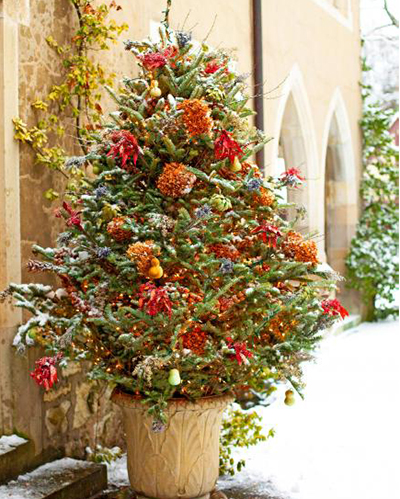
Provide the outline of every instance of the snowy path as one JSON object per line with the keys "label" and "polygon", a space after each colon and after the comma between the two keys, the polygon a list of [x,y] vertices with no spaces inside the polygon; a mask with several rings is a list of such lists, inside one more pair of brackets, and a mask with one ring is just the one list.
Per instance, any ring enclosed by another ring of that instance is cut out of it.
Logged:
{"label": "snowy path", "polygon": [[288,407],[283,404],[283,392],[278,395],[278,400],[269,407],[260,409],[267,430],[273,426],[276,430],[276,436],[254,448],[239,454],[247,459],[245,471],[231,479],[222,479],[220,485],[221,489],[233,488],[236,492],[253,490],[246,497],[298,499],[394,499],[400,493],[399,452],[400,447],[398,402],[399,398],[399,366],[400,338],[397,321],[375,324],[363,324],[341,335],[325,340],[318,355],[317,363],[308,365],[305,374],[307,385],[304,402],[298,398],[294,406]]}

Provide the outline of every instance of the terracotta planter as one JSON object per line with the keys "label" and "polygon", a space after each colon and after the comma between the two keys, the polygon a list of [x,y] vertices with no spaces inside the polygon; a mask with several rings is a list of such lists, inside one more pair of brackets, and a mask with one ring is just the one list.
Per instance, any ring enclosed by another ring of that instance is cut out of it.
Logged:
{"label": "terracotta planter", "polygon": [[219,472],[219,438],[222,414],[227,405],[233,400],[233,396],[208,397],[191,402],[182,399],[170,400],[166,411],[168,419],[167,427],[162,433],[152,432],[152,419],[147,413],[147,408],[142,402],[115,388],[111,399],[122,408],[126,433],[128,458],[128,472],[131,485],[139,498],[166,499],[208,499],[215,486]]}

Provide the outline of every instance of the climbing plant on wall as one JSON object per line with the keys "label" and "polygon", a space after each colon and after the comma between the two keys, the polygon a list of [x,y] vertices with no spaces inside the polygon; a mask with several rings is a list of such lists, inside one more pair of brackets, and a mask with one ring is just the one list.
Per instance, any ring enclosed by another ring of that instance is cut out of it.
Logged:
{"label": "climbing plant on wall", "polygon": [[[371,87],[362,85],[364,108],[361,124],[363,136],[363,158],[364,170],[360,191],[363,207],[363,211],[346,261],[348,272],[348,283],[350,287],[361,291],[364,302],[367,306],[366,319],[370,321],[378,320],[393,314],[398,314],[398,306],[394,305],[395,293],[398,288],[399,265],[398,261],[399,241],[399,215],[398,211],[399,189],[399,153],[389,129],[394,114],[393,110],[384,110],[379,102],[371,102]],[[368,67],[364,63],[364,71],[369,71]]]}
{"label": "climbing plant on wall", "polygon": [[[32,126],[28,126],[21,118],[17,117],[13,120],[15,129],[15,138],[21,142],[29,145],[34,150],[36,163],[62,174],[69,179],[67,188],[73,191],[85,175],[82,164],[59,144],[52,145],[52,136],[63,137],[67,119],[73,119],[75,137],[81,153],[86,154],[88,136],[100,123],[103,112],[101,104],[102,96],[101,88],[105,85],[112,86],[115,74],[107,70],[94,56],[97,52],[109,50],[111,43],[115,43],[119,35],[128,28],[126,24],[118,24],[109,17],[111,12],[121,10],[114,0],[110,3],[95,6],[91,0],[68,0],[76,13],[78,24],[69,44],[59,44],[51,34],[45,41],[59,56],[64,70],[58,83],[51,84],[50,89],[44,96],[37,98],[31,103],[36,119]],[[52,200],[58,198],[59,194],[50,188],[45,194],[47,199]]]}

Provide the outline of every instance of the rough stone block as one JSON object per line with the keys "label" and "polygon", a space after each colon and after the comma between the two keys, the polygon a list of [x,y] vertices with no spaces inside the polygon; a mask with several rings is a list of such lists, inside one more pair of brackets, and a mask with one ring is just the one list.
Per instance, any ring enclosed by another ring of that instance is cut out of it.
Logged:
{"label": "rough stone block", "polygon": [[45,421],[48,432],[50,437],[61,432],[61,433],[65,433],[67,431],[68,427],[67,413],[71,406],[71,402],[67,400],[56,407],[51,408],[46,411],[46,416]]}
{"label": "rough stone block", "polygon": [[17,476],[26,469],[31,453],[31,444],[29,441],[15,435],[11,435],[9,436],[4,436],[0,437],[0,483],[3,483]]}
{"label": "rough stone block", "polygon": [[105,465],[99,464],[67,458],[63,458],[44,465],[29,473],[19,476],[18,479],[0,487],[0,497],[22,497],[26,499],[85,499],[93,496],[103,490],[107,487],[107,471]]}
{"label": "rough stone block", "polygon": [[53,389],[49,391],[44,393],[43,398],[44,402],[51,402],[62,396],[67,394],[70,393],[71,389],[71,385],[69,382],[67,385],[61,388],[57,389]]}
{"label": "rough stone block", "polygon": [[82,370],[81,365],[77,362],[68,362],[68,364],[66,367],[62,368],[62,377],[66,378],[73,375],[80,373]]}
{"label": "rough stone block", "polygon": [[92,414],[89,403],[89,397],[91,393],[92,387],[90,383],[85,382],[76,387],[76,400],[74,412],[73,425],[73,429],[79,428],[85,424],[88,421]]}

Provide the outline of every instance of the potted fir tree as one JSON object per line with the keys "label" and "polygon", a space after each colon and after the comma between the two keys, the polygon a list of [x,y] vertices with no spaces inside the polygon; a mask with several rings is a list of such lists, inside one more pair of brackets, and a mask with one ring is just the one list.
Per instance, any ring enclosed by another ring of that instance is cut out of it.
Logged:
{"label": "potted fir tree", "polygon": [[[302,179],[295,168],[278,178],[264,177],[250,158],[267,142],[262,133],[250,126],[244,79],[234,71],[228,53],[192,43],[188,34],[164,29],[159,42],[128,42],[127,47],[139,60],[140,77],[124,80],[125,89],[114,97],[119,110],[111,114],[112,121],[93,133],[90,154],[68,161],[75,167],[93,164],[96,174],[85,177],[79,190],[69,193],[56,216],[65,218],[66,226],[55,248],[32,248],[42,259],[29,261],[29,270],[50,272],[58,276],[59,288],[41,285],[11,285],[2,296],[14,295],[16,304],[32,312],[32,317],[19,329],[14,343],[19,350],[38,341],[53,355],[39,360],[32,377],[47,390],[57,381],[56,363],[61,359],[91,360],[90,377],[114,384],[113,401],[123,407],[126,424],[130,481],[139,496],[154,498],[209,498],[218,476],[218,453],[220,418],[235,388],[261,391],[271,379],[288,380],[297,390],[301,373],[299,366],[320,338],[320,331],[346,312],[336,300],[329,300],[336,276],[319,265],[315,243],[294,231],[295,220],[285,220],[289,205],[280,202],[280,188],[296,188]],[[292,403],[292,391],[287,391],[286,403]]]}

